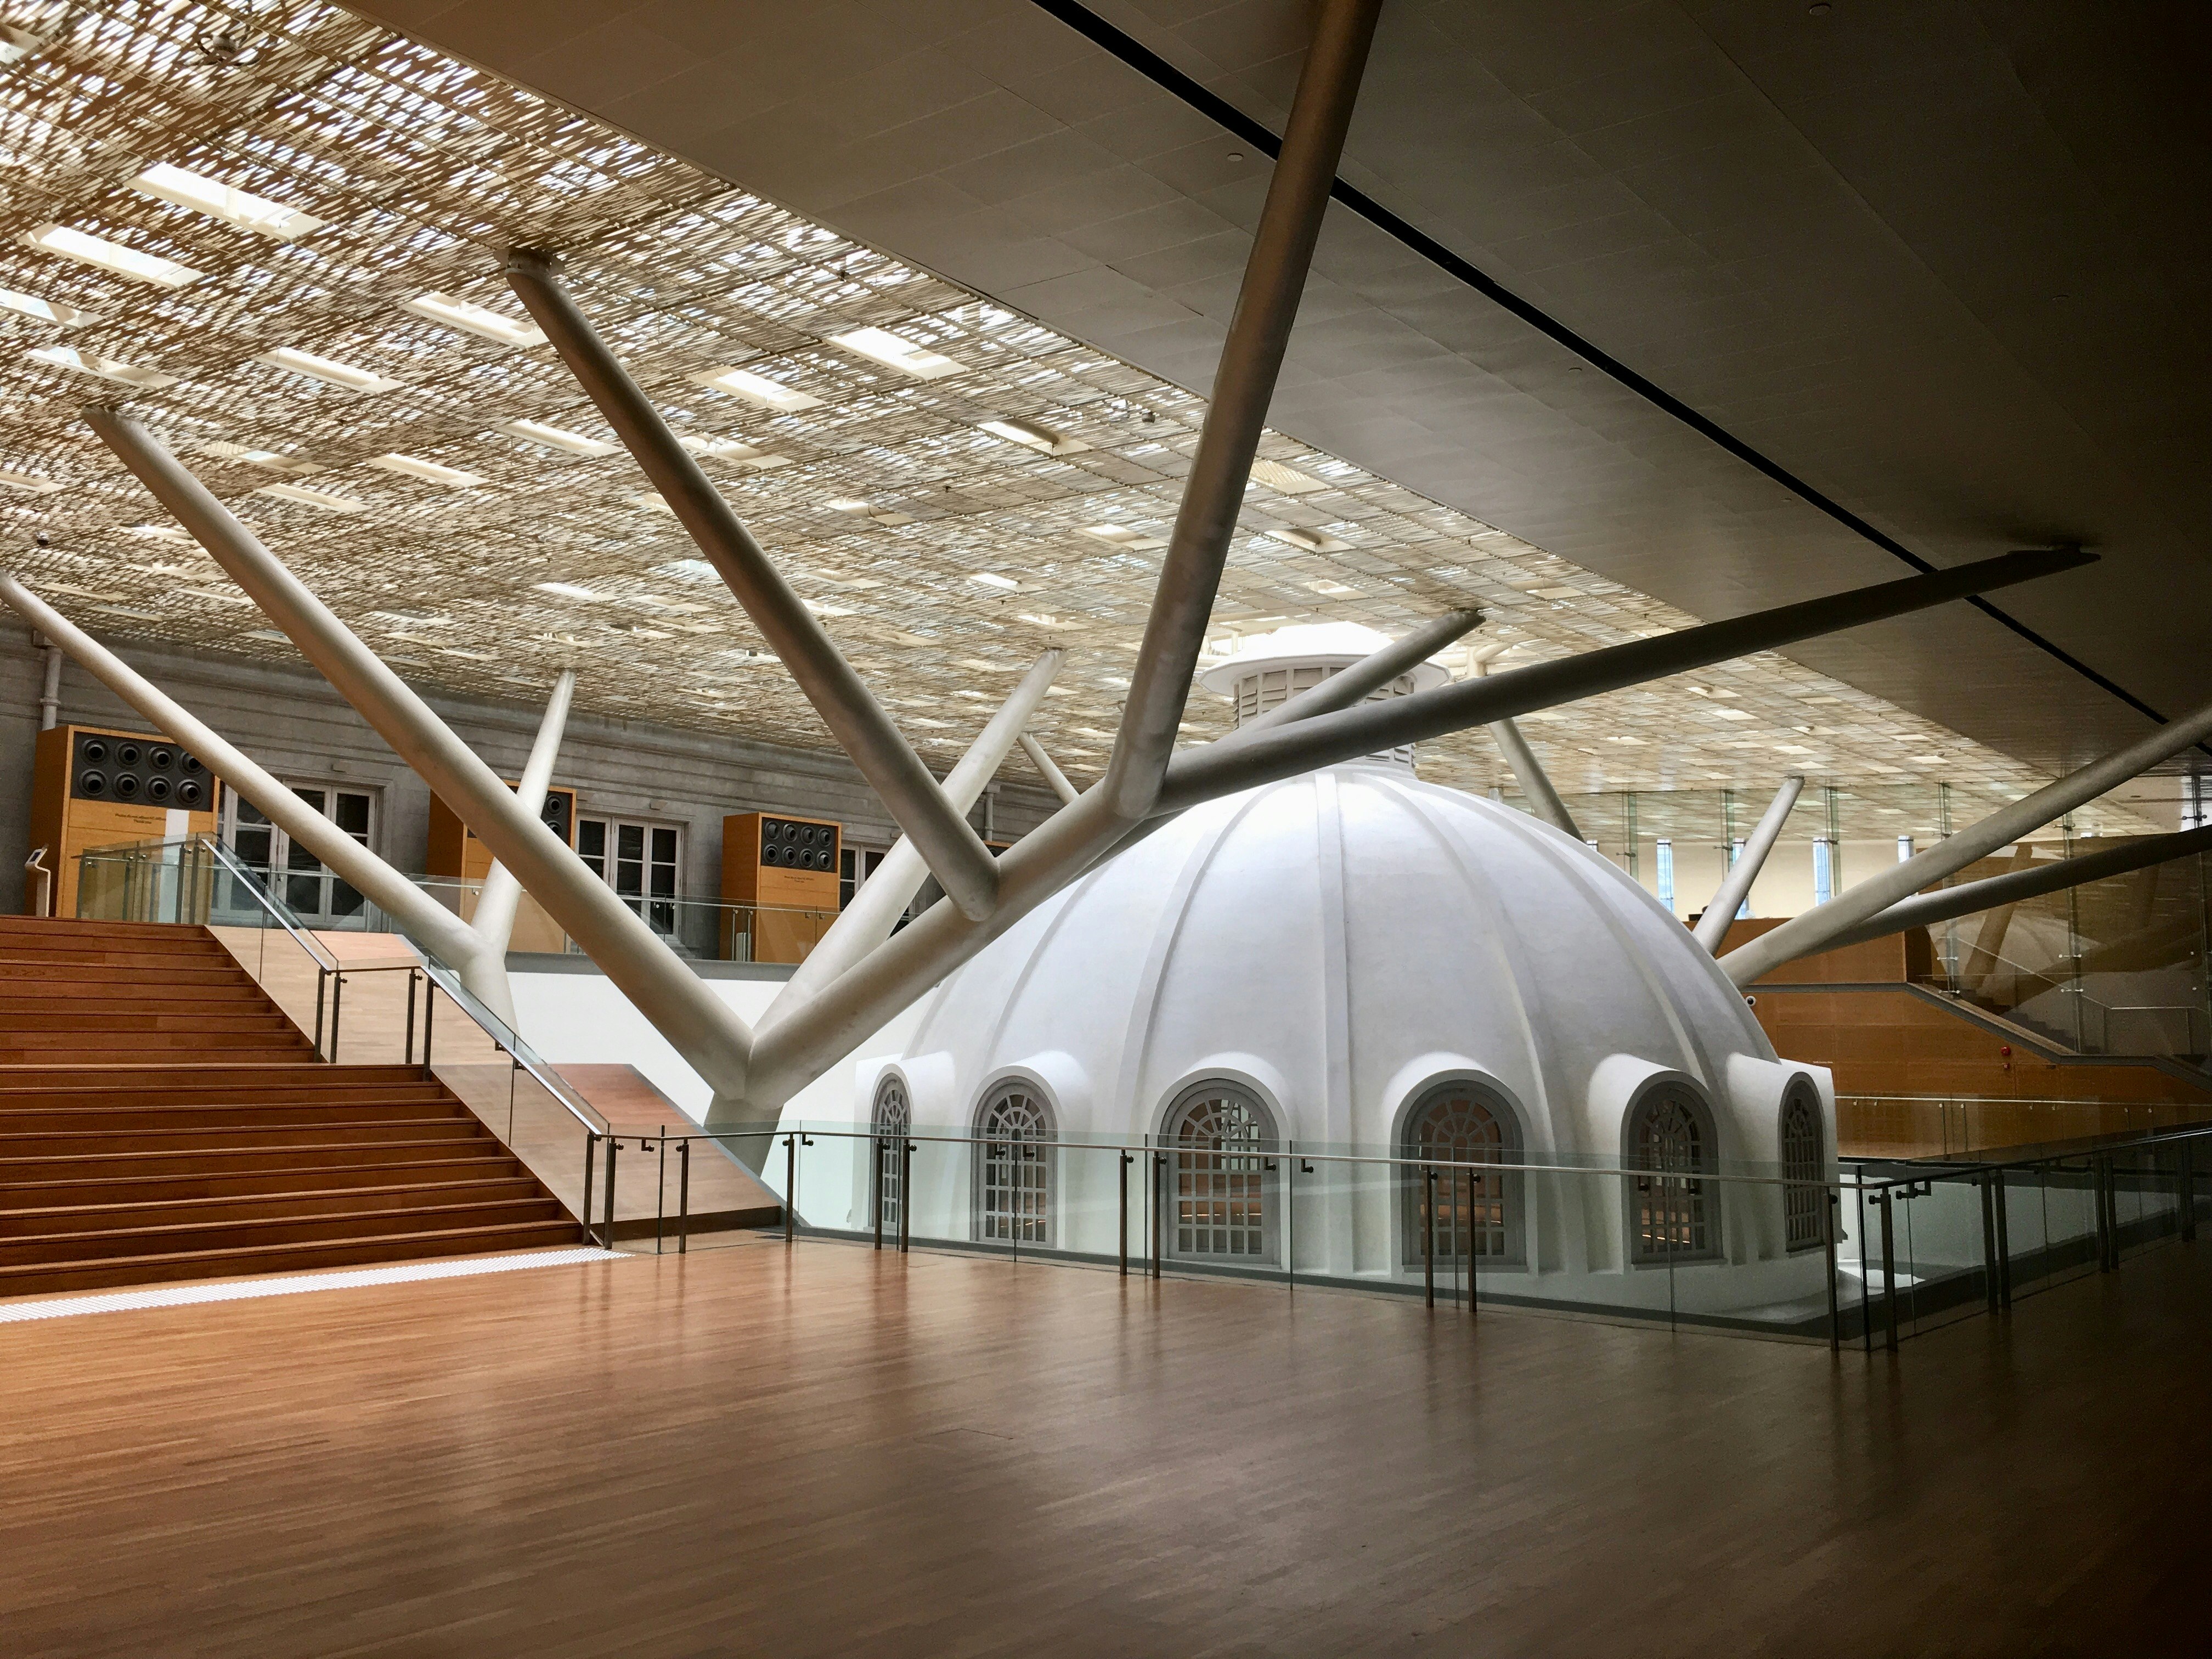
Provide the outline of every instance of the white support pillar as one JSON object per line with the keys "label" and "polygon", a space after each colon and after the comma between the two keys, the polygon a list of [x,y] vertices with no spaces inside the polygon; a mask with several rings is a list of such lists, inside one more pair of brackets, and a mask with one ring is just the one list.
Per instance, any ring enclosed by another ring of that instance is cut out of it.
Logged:
{"label": "white support pillar", "polygon": [[1801,775],[1789,775],[1727,872],[1694,931],[1696,939],[1709,952],[1717,951],[1748,896],[1799,797],[1806,781]]}
{"label": "white support pillar", "polygon": [[[540,817],[572,702],[577,676],[574,669],[563,670],[550,696],[516,791],[517,804],[532,817]],[[494,862],[478,895],[472,927],[487,946],[503,958],[509,945],[522,891],[520,884],[502,863]]]}

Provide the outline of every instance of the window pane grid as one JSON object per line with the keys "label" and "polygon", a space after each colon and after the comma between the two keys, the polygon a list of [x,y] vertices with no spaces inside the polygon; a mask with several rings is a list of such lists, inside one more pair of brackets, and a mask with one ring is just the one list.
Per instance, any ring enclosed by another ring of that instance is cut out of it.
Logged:
{"label": "window pane grid", "polygon": [[1710,1249],[1708,1201],[1704,1182],[1692,1175],[1703,1168],[1705,1146],[1701,1127],[1692,1108],[1671,1096],[1649,1102],[1638,1110],[1634,1142],[1636,1168],[1660,1173],[1637,1178],[1632,1195],[1634,1241],[1638,1258],[1647,1260],[1706,1254]]}
{"label": "window pane grid", "polygon": [[878,1097],[873,1127],[880,1163],[878,1191],[878,1212],[887,1232],[899,1228],[902,1194],[903,1152],[905,1139],[910,1130],[910,1109],[902,1086],[896,1081],[886,1082]]}
{"label": "window pane grid", "polygon": [[978,1225],[981,1237],[988,1241],[1042,1243],[1047,1242],[1049,1215],[1049,1168],[1045,1146],[1051,1135],[1042,1102],[1019,1091],[1009,1091],[994,1098],[983,1116]]}
{"label": "window pane grid", "polygon": [[[1821,1140],[1816,1113],[1801,1096],[1788,1101],[1784,1112],[1782,1143],[1784,1176],[1792,1183],[1821,1181]],[[1821,1206],[1826,1195],[1824,1187],[1793,1184],[1784,1188],[1786,1246],[1795,1250],[1823,1243]]]}
{"label": "window pane grid", "polygon": [[1261,1118],[1249,1103],[1224,1092],[1200,1097],[1185,1108],[1173,1137],[1176,1251],[1184,1255],[1258,1258],[1266,1255],[1266,1158],[1257,1152],[1265,1137]]}
{"label": "window pane grid", "polygon": [[[1441,1169],[1437,1174],[1434,1249],[1437,1260],[1456,1263],[1472,1257],[1502,1261],[1510,1255],[1510,1243],[1504,1170]],[[1503,1127],[1495,1113],[1470,1091],[1453,1090],[1438,1095],[1416,1114],[1407,1155],[1426,1164],[1504,1164],[1506,1144]],[[1422,1229],[1431,1222],[1425,1171],[1414,1170],[1408,1255],[1418,1260],[1423,1254]]]}

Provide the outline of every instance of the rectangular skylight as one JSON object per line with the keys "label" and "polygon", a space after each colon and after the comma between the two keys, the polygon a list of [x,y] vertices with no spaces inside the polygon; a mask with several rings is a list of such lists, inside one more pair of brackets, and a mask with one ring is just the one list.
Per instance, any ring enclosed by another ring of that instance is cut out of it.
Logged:
{"label": "rectangular skylight", "polygon": [[789,457],[761,449],[735,440],[711,440],[686,434],[678,440],[685,449],[696,455],[762,470],[767,470],[792,464]]}
{"label": "rectangular skylight", "polygon": [[278,483],[261,487],[253,493],[311,506],[333,513],[349,514],[363,511],[365,504],[356,500],[296,484]]}
{"label": "rectangular skylight", "polygon": [[404,308],[451,327],[510,346],[526,347],[544,343],[546,337],[535,325],[492,309],[441,293],[427,292],[403,302]]}
{"label": "rectangular skylight", "polygon": [[1267,537],[1310,552],[1341,550],[1347,544],[1317,532],[1287,526],[1271,527],[1261,533]]}
{"label": "rectangular skylight", "polygon": [[1001,590],[1015,590],[1020,586],[1017,580],[996,573],[988,572],[971,573],[969,580],[975,583]]}
{"label": "rectangular skylight", "polygon": [[653,574],[688,581],[716,581],[720,580],[719,573],[712,563],[703,559],[688,558],[672,562],[653,568]]}
{"label": "rectangular skylight", "polygon": [[1156,550],[1168,544],[1163,538],[1146,534],[1132,526],[1107,523],[1080,527],[1080,532],[1117,546],[1135,550]]}
{"label": "rectangular skylight", "polygon": [[127,181],[130,187],[144,194],[275,240],[290,241],[324,227],[326,222],[272,200],[228,186],[221,181],[165,163],[156,163]]}
{"label": "rectangular skylight", "polygon": [[471,488],[485,483],[484,477],[463,470],[398,453],[391,453],[369,459],[366,464],[390,471],[456,489]]}
{"label": "rectangular skylight", "polygon": [[823,400],[764,376],[732,367],[707,370],[690,376],[694,383],[743,398],[761,406],[787,413],[817,405]]}
{"label": "rectangular skylight", "polygon": [[258,355],[254,362],[346,389],[367,393],[381,393],[398,389],[403,383],[380,375],[371,370],[288,347],[279,347]]}
{"label": "rectangular skylight", "polygon": [[7,468],[0,468],[0,484],[21,492],[35,495],[52,493],[64,487],[62,483],[40,476]]}
{"label": "rectangular skylight", "polygon": [[832,510],[848,513],[864,513],[869,510],[870,503],[863,499],[847,497],[828,499],[824,505]]}
{"label": "rectangular skylight", "polygon": [[832,343],[864,357],[917,379],[932,380],[962,372],[966,365],[908,341],[887,330],[866,327],[830,337]]}
{"label": "rectangular skylight", "polygon": [[179,383],[177,377],[77,349],[53,346],[27,351],[27,357],[40,362],[147,390],[159,390]]}
{"label": "rectangular skylight", "polygon": [[25,233],[21,240],[29,246],[163,288],[179,289],[199,280],[204,273],[178,263],[63,226],[50,223]]}
{"label": "rectangular skylight", "polygon": [[807,609],[817,617],[831,618],[851,617],[854,613],[850,610],[823,602],[809,599],[801,599]]}
{"label": "rectangular skylight", "polygon": [[515,420],[499,424],[496,429],[533,442],[574,454],[593,457],[614,454],[618,446],[533,420]]}
{"label": "rectangular skylight", "polygon": [[88,319],[89,313],[72,307],[5,289],[0,289],[0,307],[40,320],[64,326],[70,326]]}
{"label": "rectangular skylight", "polygon": [[576,585],[556,581],[534,584],[534,590],[556,596],[585,601],[594,601],[600,597],[595,591]]}
{"label": "rectangular skylight", "polygon": [[980,429],[1014,443],[1048,454],[1065,454],[1087,450],[1091,447],[1082,441],[1064,435],[1048,428],[1030,422],[994,418],[980,422]]}
{"label": "rectangular skylight", "polygon": [[1249,475],[1251,481],[1281,493],[1297,495],[1322,490],[1328,487],[1323,481],[1281,463],[1262,459],[1253,462]]}
{"label": "rectangular skylight", "polygon": [[227,441],[209,441],[201,446],[204,452],[221,459],[237,461],[272,471],[303,475],[311,474],[320,470],[311,464],[294,459],[278,453]]}
{"label": "rectangular skylight", "polygon": [[659,493],[648,491],[628,496],[624,499],[631,504],[665,514],[673,514],[674,510]]}

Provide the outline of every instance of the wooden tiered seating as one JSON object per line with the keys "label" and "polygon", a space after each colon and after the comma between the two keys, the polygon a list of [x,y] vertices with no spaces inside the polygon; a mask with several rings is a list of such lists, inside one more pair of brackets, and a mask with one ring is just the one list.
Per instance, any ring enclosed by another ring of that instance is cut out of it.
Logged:
{"label": "wooden tiered seating", "polygon": [[575,1243],[579,1224],[453,1093],[415,1066],[330,1066],[213,936],[199,928],[0,918],[0,1295],[64,1291]]}

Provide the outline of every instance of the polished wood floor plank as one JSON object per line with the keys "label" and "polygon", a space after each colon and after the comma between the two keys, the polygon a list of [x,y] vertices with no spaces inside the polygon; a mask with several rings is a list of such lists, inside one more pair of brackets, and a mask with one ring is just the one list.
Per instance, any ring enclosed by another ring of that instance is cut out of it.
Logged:
{"label": "polished wood floor plank", "polygon": [[1489,1312],[1481,1320],[1358,1296],[1137,1279],[1036,1264],[761,1242],[691,1255],[0,1328],[0,1647],[13,1656],[773,1656],[1409,1655],[2015,1654],[2130,1651],[2203,1616],[2195,1583],[2212,1434],[2201,1407],[2212,1349],[2212,1246],[2177,1247],[1910,1345],[1899,1358]]}

